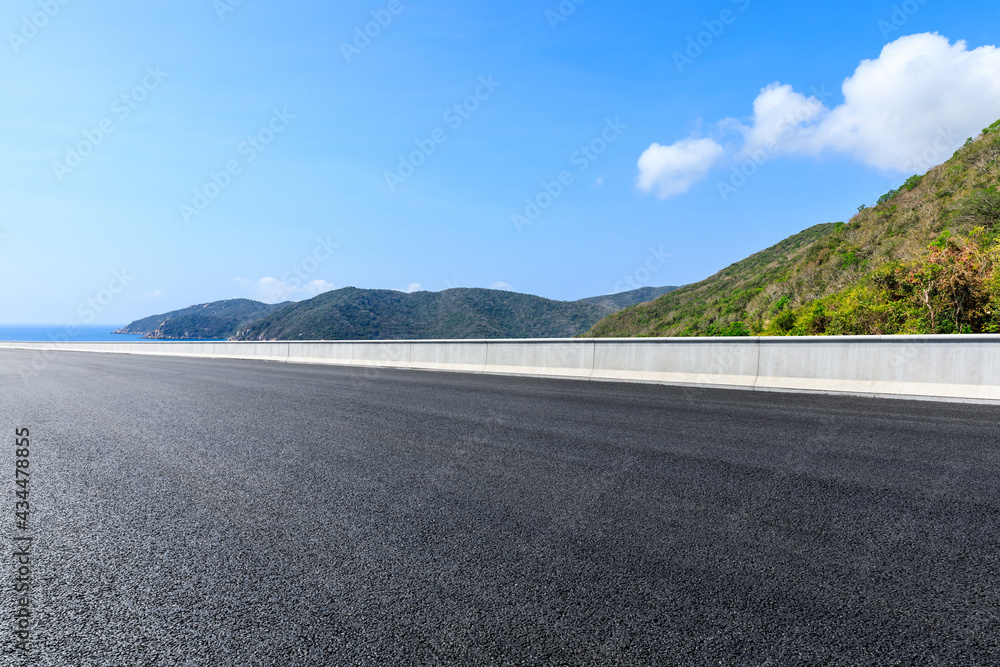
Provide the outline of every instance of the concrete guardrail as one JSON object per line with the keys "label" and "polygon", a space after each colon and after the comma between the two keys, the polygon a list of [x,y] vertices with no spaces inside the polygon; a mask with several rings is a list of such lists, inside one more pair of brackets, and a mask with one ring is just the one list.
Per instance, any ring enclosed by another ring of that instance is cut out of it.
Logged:
{"label": "concrete guardrail", "polygon": [[343,342],[130,342],[124,343],[0,342],[0,347],[43,351],[67,351],[271,361],[385,368],[395,368],[722,387],[779,391],[799,391],[1000,403],[1000,335],[964,336],[778,337],[716,338],[516,340]]}

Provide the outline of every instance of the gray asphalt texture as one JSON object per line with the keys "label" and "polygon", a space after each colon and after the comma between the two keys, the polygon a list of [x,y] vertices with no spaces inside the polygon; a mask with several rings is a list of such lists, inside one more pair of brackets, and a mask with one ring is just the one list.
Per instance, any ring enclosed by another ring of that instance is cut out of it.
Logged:
{"label": "gray asphalt texture", "polygon": [[[1000,665],[1000,408],[989,406],[282,364],[61,353],[46,361],[33,352],[1,350],[0,397],[4,512],[13,515],[13,435],[15,427],[31,428],[35,645],[26,660],[12,649],[10,584],[4,583],[1,663],[39,665],[814,665]],[[10,583],[15,566],[7,555],[2,576]],[[27,379],[19,374],[34,361],[42,369]]]}

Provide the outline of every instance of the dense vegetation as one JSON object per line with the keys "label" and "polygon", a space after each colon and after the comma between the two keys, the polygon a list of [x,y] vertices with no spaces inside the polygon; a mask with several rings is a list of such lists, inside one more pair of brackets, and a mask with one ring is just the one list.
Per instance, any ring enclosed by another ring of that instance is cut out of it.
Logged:
{"label": "dense vegetation", "polygon": [[[586,331],[596,322],[619,308],[615,305],[587,300],[564,302],[507,291],[459,288],[438,292],[420,292],[409,294],[395,291],[346,288],[319,295],[311,300],[289,305],[244,328],[233,337],[238,340],[366,340],[573,337]],[[632,298],[641,298],[646,293],[640,292]]]}
{"label": "dense vegetation", "polygon": [[137,334],[152,339],[180,340],[185,339],[197,340],[202,339],[216,340],[229,338],[239,329],[281,308],[288,304],[268,304],[246,299],[235,299],[196,305],[183,309],[138,320],[114,332],[120,334]]}
{"label": "dense vegetation", "polygon": [[581,299],[574,303],[590,303],[605,306],[613,311],[617,311],[636,304],[648,302],[677,289],[677,287],[667,286],[669,287],[645,287],[619,293]]}
{"label": "dense vegetation", "polygon": [[343,289],[323,294],[303,302],[272,305],[241,299],[203,304],[136,321],[115,333],[141,334],[148,338],[172,339],[299,340],[365,340],[455,338],[523,338],[570,337],[584,332],[603,317],[626,306],[653,299],[675,288],[671,287],[647,287],[623,293],[564,302],[514,292],[480,289],[453,289],[438,293],[422,292],[413,294],[384,290]]}
{"label": "dense vegetation", "polygon": [[941,333],[1000,332],[1000,135],[1000,121],[959,149],[949,161],[885,194],[874,207],[861,207],[851,222],[815,226],[730,267],[704,281],[680,289],[649,303],[632,307],[604,319],[585,335],[592,336],[677,336]]}

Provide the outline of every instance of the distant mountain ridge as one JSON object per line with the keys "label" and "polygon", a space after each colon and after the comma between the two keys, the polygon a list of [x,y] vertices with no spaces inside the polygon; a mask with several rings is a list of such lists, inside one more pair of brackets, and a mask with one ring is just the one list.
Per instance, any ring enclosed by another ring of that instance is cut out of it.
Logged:
{"label": "distant mountain ridge", "polygon": [[629,291],[602,296],[583,298],[574,303],[590,303],[611,308],[616,312],[630,306],[651,301],[680,287],[644,287]]}
{"label": "distant mountain ridge", "polygon": [[247,299],[234,299],[195,305],[167,313],[152,316],[135,321],[112,333],[140,335],[149,339],[182,340],[227,339],[234,331],[283,307],[289,303],[269,304]]}
{"label": "distant mountain ridge", "polygon": [[208,303],[137,320],[114,333],[139,334],[152,339],[182,340],[215,339],[246,340],[368,340],[504,338],[562,338],[580,335],[603,318],[627,306],[654,299],[676,287],[648,287],[621,293],[565,302],[515,292],[474,288],[459,288],[436,292],[406,293],[388,290],[369,290],[350,287],[324,293],[305,301],[270,304],[244,299]]}

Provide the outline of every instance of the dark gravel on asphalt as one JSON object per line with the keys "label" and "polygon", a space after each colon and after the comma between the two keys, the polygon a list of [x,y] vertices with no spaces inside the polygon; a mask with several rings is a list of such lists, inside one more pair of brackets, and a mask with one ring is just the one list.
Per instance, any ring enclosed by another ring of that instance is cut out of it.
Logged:
{"label": "dark gravel on asphalt", "polygon": [[[420,664],[767,665],[1000,665],[1000,408],[989,406],[283,364],[62,353],[46,361],[33,352],[2,350],[0,354],[0,423],[8,445],[0,454],[5,531],[0,663],[17,665],[416,665]],[[14,428],[31,428],[31,529],[33,536],[32,647],[26,659],[13,650]],[[24,378],[33,360],[41,371]]]}

